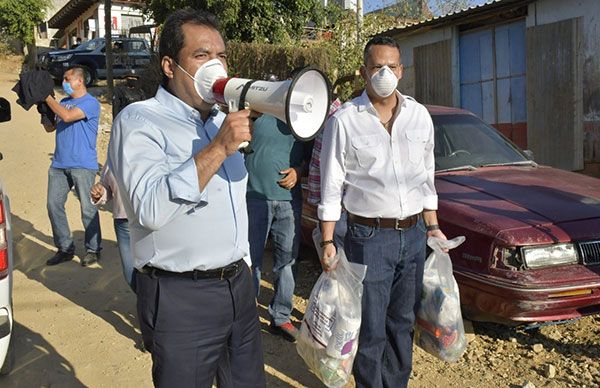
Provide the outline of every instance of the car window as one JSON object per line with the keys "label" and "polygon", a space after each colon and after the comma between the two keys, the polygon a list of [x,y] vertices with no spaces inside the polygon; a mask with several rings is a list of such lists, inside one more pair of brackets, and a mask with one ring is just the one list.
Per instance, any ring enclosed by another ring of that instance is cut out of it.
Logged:
{"label": "car window", "polygon": [[128,44],[128,51],[133,52],[142,52],[147,50],[145,45],[143,41],[139,40],[135,40],[133,41],[129,41]]}
{"label": "car window", "polygon": [[[125,48],[125,42],[122,40],[113,40],[112,43],[112,50],[113,54],[119,54],[124,52]],[[106,51],[106,47],[103,47],[101,51],[104,53]]]}
{"label": "car window", "polygon": [[432,115],[435,128],[435,146],[434,151],[436,166],[436,170],[448,169],[468,165],[476,167],[489,164],[519,163],[527,161],[526,157],[519,151],[517,147],[492,127],[474,116],[466,114],[456,114],[452,115]]}
{"label": "car window", "polygon": [[102,43],[102,42],[103,41],[94,39],[84,42],[75,49],[78,50],[83,50],[92,51],[98,48]]}

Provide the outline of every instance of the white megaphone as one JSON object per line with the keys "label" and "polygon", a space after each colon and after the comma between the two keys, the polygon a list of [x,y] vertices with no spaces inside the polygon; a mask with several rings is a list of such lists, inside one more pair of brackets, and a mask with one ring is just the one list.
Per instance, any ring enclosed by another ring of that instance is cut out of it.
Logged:
{"label": "white megaphone", "polygon": [[[213,85],[212,90],[215,101],[220,104],[228,107],[230,112],[234,112],[240,109],[250,109],[257,112],[271,115],[286,123],[295,138],[302,141],[308,141],[314,138],[323,126],[327,118],[331,99],[329,80],[325,74],[315,68],[307,67],[297,73],[293,79],[277,82],[264,81],[230,77],[216,80]],[[248,147],[248,141],[240,144],[240,148]]]}

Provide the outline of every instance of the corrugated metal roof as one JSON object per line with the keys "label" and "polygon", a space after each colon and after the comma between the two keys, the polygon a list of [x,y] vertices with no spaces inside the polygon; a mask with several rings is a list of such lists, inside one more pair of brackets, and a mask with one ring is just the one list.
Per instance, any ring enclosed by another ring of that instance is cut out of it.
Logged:
{"label": "corrugated metal roof", "polygon": [[428,21],[440,19],[444,18],[470,10],[472,10],[488,6],[495,3],[499,3],[505,1],[503,0],[489,0],[485,2],[477,5],[475,5],[469,6],[453,12],[450,12],[444,15],[434,16],[434,17],[423,20],[418,23],[414,23],[416,24],[423,23]]}
{"label": "corrugated metal roof", "polygon": [[380,32],[379,35],[390,35],[396,33],[400,33],[418,28],[423,26],[443,24],[450,21],[463,18],[467,16],[472,15],[502,7],[521,3],[525,4],[536,0],[489,0],[481,4],[469,6],[460,10],[452,12],[442,15],[429,18],[416,22],[412,22],[390,28],[390,29]]}

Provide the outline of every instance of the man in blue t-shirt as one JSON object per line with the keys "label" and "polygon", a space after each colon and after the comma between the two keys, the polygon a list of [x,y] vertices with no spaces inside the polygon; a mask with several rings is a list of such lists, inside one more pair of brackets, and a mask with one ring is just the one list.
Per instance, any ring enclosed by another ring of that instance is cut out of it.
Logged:
{"label": "man in blue t-shirt", "polygon": [[247,155],[245,160],[248,173],[247,202],[249,225],[249,240],[254,282],[257,296],[259,292],[264,248],[270,233],[272,237],[273,249],[273,271],[274,295],[269,307],[271,319],[270,332],[281,335],[290,342],[294,342],[298,332],[289,320],[293,307],[293,295],[295,283],[292,267],[298,255],[302,201],[302,194],[300,186],[300,180],[305,162],[304,144],[295,139],[286,124],[272,116],[264,114],[255,121],[251,145],[253,152]]}
{"label": "man in blue t-shirt", "polygon": [[44,125],[47,132],[56,131],[56,145],[48,175],[47,208],[52,228],[54,243],[59,250],[53,257],[47,260],[47,265],[54,265],[71,260],[74,256],[75,248],[65,211],[65,205],[69,191],[74,187],[80,202],[81,215],[85,230],[86,253],[81,262],[81,266],[87,266],[98,261],[101,248],[101,235],[98,211],[89,198],[90,190],[94,182],[98,167],[96,145],[100,107],[99,101],[87,93],[84,80],[84,69],[73,65],[64,72],[62,87],[68,96],[59,103],[51,95],[44,100],[56,115],[56,125]]}

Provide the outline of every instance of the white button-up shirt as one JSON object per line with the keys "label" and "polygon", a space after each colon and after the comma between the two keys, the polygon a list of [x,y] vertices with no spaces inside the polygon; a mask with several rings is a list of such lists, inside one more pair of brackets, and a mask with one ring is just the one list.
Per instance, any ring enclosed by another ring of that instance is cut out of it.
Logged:
{"label": "white button-up shirt", "polygon": [[318,207],[318,217],[324,221],[337,221],[340,216],[342,204],[350,213],[365,217],[373,218],[378,217],[403,219],[420,212],[424,209],[437,210],[437,197],[434,185],[434,127],[427,109],[410,97],[404,96],[397,92],[399,104],[394,118],[390,135],[381,123],[377,112],[370,101],[366,92],[347,103],[335,113],[327,123],[327,127],[324,132],[321,156],[321,201]]}
{"label": "white button-up shirt", "polygon": [[109,162],[120,189],[129,224],[136,269],[148,264],[157,268],[175,272],[212,269],[225,266],[242,258],[250,265],[249,254],[246,196],[247,173],[241,153],[237,152],[227,158],[202,191],[199,187],[197,171],[194,156],[209,144],[216,135],[225,117],[223,113],[215,111],[204,123],[201,119],[200,113],[161,87],[153,98],[127,106],[117,117],[113,124],[111,141],[109,149]]}

